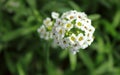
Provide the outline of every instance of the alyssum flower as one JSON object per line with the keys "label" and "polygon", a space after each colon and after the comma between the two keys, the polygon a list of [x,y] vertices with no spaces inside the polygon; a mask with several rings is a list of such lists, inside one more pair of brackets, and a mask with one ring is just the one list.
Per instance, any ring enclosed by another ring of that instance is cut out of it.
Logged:
{"label": "alyssum flower", "polygon": [[60,18],[56,18],[56,22],[54,24],[54,28],[53,26],[52,31],[54,42],[56,42],[58,46],[62,47],[63,49],[67,49],[66,48],[71,50],[73,54],[77,54],[75,53],[79,51],[79,49],[84,49],[88,47],[93,42],[94,38],[93,39],[93,34],[95,30],[95,29],[91,24],[91,20],[87,18],[87,15],[83,12],[78,12],[74,10],[73,10],[63,13],[61,17]]}
{"label": "alyssum flower", "polygon": [[[57,19],[59,17],[59,14],[55,12],[52,12],[51,16],[52,16],[52,18],[47,17],[45,20],[43,20],[43,24],[40,26],[40,28],[39,27],[37,31],[38,31],[39,34],[40,35],[40,38],[47,40],[54,38],[52,37],[52,29],[54,25],[54,21],[53,20]],[[53,20],[52,20],[53,19]]]}
{"label": "alyssum flower", "polygon": [[79,49],[84,49],[88,47],[92,43],[94,39],[93,34],[95,30],[95,28],[91,25],[91,21],[84,12],[78,12],[75,10],[70,10],[72,11],[68,11],[62,14],[60,18],[59,15],[59,14],[55,12],[52,12],[52,18],[47,17],[43,22],[43,25],[38,28],[38,31],[40,35],[40,37],[46,40],[53,39],[55,44],[56,43],[59,46],[64,49],[68,49],[74,54],[76,54],[76,52],[79,52]]}

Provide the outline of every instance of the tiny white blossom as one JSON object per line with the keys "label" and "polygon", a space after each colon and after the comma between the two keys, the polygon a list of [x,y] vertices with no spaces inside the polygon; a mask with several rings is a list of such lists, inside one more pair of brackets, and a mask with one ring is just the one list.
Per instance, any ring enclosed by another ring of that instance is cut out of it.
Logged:
{"label": "tiny white blossom", "polygon": [[44,25],[43,25],[39,28],[37,29],[39,30],[37,30],[40,35],[40,38],[44,38],[46,33],[46,30]]}
{"label": "tiny white blossom", "polygon": [[61,46],[63,49],[69,47],[69,43],[67,38],[66,38],[62,40],[61,45]]}
{"label": "tiny white blossom", "polygon": [[52,12],[52,17],[53,19],[57,19],[59,17],[59,13],[55,12]]}
{"label": "tiny white blossom", "polygon": [[95,29],[91,24],[88,29],[90,33],[92,33],[93,34],[95,30]]}
{"label": "tiny white blossom", "polygon": [[73,28],[73,24],[68,22],[69,23],[66,23],[64,27],[66,31],[67,30],[68,31],[72,29]]}
{"label": "tiny white blossom", "polygon": [[56,19],[56,23],[55,21],[54,26],[62,25],[61,24],[61,19],[57,18],[59,19]]}
{"label": "tiny white blossom", "polygon": [[93,41],[94,40],[93,37],[91,37],[87,39],[87,44],[90,45]]}
{"label": "tiny white blossom", "polygon": [[81,28],[83,26],[82,21],[78,19],[77,21],[76,19],[75,27],[77,28]]}
{"label": "tiny white blossom", "polygon": [[45,40],[48,40],[49,38],[49,32],[46,32],[45,35]]}
{"label": "tiny white blossom", "polygon": [[38,31],[40,38],[47,40],[52,39],[53,39],[53,35],[52,31],[53,25],[53,20],[52,22],[51,18],[47,17],[47,18],[43,20],[43,24],[40,26],[41,27],[36,30]]}
{"label": "tiny white blossom", "polygon": [[72,48],[70,50],[72,54],[73,52],[74,56],[77,52],[77,50]]}
{"label": "tiny white blossom", "polygon": [[51,18],[47,17],[44,21],[43,19],[43,24],[47,27],[52,26],[52,23]]}
{"label": "tiny white blossom", "polygon": [[37,29],[38,33],[46,31],[45,27],[44,26],[43,24],[41,27]]}
{"label": "tiny white blossom", "polygon": [[87,48],[88,46],[88,45],[85,41],[81,47],[83,49]]}
{"label": "tiny white blossom", "polygon": [[75,44],[76,40],[76,38],[77,38],[75,34],[72,34],[69,38],[68,36],[70,43],[71,44]]}
{"label": "tiny white blossom", "polygon": [[79,35],[78,33],[77,40],[80,45],[82,45],[83,44],[86,38],[84,37],[82,33],[80,33]]}

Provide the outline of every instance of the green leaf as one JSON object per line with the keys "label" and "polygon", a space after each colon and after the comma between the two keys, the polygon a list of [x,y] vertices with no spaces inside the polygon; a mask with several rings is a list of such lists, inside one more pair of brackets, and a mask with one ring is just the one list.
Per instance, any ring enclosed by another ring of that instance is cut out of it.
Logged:
{"label": "green leaf", "polygon": [[23,57],[22,58],[23,63],[25,66],[29,65],[31,61],[33,56],[33,52],[29,51],[31,52],[27,52],[25,56]]}
{"label": "green leaf", "polygon": [[50,12],[51,14],[51,11],[55,11],[61,13],[65,12],[66,11],[71,10],[70,7],[67,6],[67,3],[59,2],[55,1],[51,1],[49,2],[42,7],[41,11],[46,12]]}
{"label": "green leaf", "polygon": [[21,64],[18,62],[16,66],[18,71],[18,74],[21,75],[26,75]]}
{"label": "green leaf", "polygon": [[67,2],[69,3],[69,4],[74,10],[81,11],[80,7],[74,2],[72,1]]}
{"label": "green leaf", "polygon": [[60,53],[59,57],[61,60],[66,58],[68,54],[68,50],[64,50]]}
{"label": "green leaf", "polygon": [[34,27],[23,28],[9,32],[5,34],[1,37],[1,41],[6,42],[10,41],[17,38],[21,36],[24,36],[29,34],[37,30],[38,26],[34,26]]}
{"label": "green leaf", "polygon": [[103,63],[95,70],[95,74],[97,75],[101,75],[106,72],[108,71],[108,62],[104,62],[106,63]]}
{"label": "green leaf", "polygon": [[2,51],[3,47],[3,46],[0,42],[0,53]]}
{"label": "green leaf", "polygon": [[119,26],[118,25],[120,26],[120,10],[118,10],[115,15],[113,19],[113,22],[112,23],[115,28]]}
{"label": "green leaf", "polygon": [[36,8],[36,0],[27,0],[27,1],[31,8]]}
{"label": "green leaf", "polygon": [[115,27],[114,29],[110,22],[106,21],[108,20],[103,20],[102,22],[104,25],[107,31],[112,34],[115,35]]}
{"label": "green leaf", "polygon": [[100,0],[100,3],[104,6],[108,8],[106,9],[110,9],[111,7],[110,1],[104,0]]}
{"label": "green leaf", "polygon": [[114,61],[113,58],[112,54],[110,53],[109,52],[108,59],[108,66],[110,71],[112,72],[114,68],[114,62],[112,61]]}
{"label": "green leaf", "polygon": [[5,60],[7,67],[11,73],[15,74],[16,70],[16,68],[14,64],[15,64],[10,57],[9,53],[7,53],[6,50],[4,56],[5,54]]}
{"label": "green leaf", "polygon": [[50,61],[48,66],[47,67],[47,75],[63,75],[63,72],[58,68],[56,66],[52,61]]}
{"label": "green leaf", "polygon": [[98,20],[101,16],[98,14],[91,14],[93,15],[89,15],[88,18],[90,18],[92,20]]}
{"label": "green leaf", "polygon": [[82,60],[87,68],[92,72],[94,69],[94,64],[91,59],[89,55],[87,54],[82,50],[81,51],[80,49],[79,56]]}
{"label": "green leaf", "polygon": [[107,33],[113,36],[114,38],[119,39],[120,39],[120,36],[118,36],[119,34],[116,30],[111,23],[106,20],[102,20],[101,22],[102,22],[105,29]]}
{"label": "green leaf", "polygon": [[[98,43],[97,44],[98,48],[98,52],[101,53],[105,53],[106,51],[105,46],[104,48],[105,45],[103,40],[101,40],[103,39],[99,37],[98,39],[97,37],[97,41]],[[104,51],[104,49],[105,49],[105,50]]]}

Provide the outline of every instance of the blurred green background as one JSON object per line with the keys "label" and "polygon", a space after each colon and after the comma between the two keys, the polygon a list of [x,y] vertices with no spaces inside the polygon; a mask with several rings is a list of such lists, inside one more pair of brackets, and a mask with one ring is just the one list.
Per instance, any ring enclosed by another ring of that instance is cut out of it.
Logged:
{"label": "blurred green background", "polygon": [[[120,75],[120,0],[0,0],[0,75]],[[80,52],[76,55],[72,55],[67,51],[63,50],[59,47],[53,48],[50,41],[48,42],[44,40],[39,38],[39,36],[37,32],[37,28],[42,24],[42,20],[48,16],[50,16],[51,12],[54,11],[61,13],[62,13],[69,10],[74,10],[72,9],[79,11],[84,11],[87,15],[88,13],[89,18],[92,19],[92,24],[96,29],[95,34],[94,32],[95,39],[91,46],[84,50],[80,50]]]}

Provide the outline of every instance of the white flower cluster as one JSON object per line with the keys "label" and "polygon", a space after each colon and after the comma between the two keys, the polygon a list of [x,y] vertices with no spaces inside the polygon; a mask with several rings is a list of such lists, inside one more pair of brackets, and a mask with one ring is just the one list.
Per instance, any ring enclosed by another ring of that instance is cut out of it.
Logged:
{"label": "white flower cluster", "polygon": [[59,15],[59,14],[55,12],[52,12],[52,18],[56,21],[52,21],[50,18],[46,18],[43,22],[43,24],[38,30],[39,34],[40,32],[40,37],[46,39],[46,40],[51,39],[53,39],[55,44],[56,43],[59,46],[64,49],[70,49],[70,52],[71,50],[73,54],[76,54],[76,52],[79,52],[79,49],[84,49],[88,47],[92,43],[94,39],[93,34],[95,30],[95,29],[91,24],[91,20],[87,18],[87,15],[83,12],[78,12],[75,10],[70,10],[72,11],[68,11],[62,14],[60,18]]}
{"label": "white flower cluster", "polygon": [[61,17],[57,19],[56,18],[56,22],[54,24],[53,30],[52,31],[54,40],[58,45],[64,49],[67,48],[71,50],[73,54],[77,54],[75,53],[79,51],[79,49],[84,49],[88,47],[88,45],[89,45],[93,42],[94,38],[93,39],[93,34],[95,30],[95,29],[91,24],[91,20],[87,18],[87,15],[86,14],[82,12],[78,12],[74,10],[73,10],[71,11],[70,11],[63,13]]}
{"label": "white flower cluster", "polygon": [[40,34],[40,38],[42,38],[46,40],[52,39],[52,31],[51,33],[53,22],[50,20],[52,19],[48,17],[43,21],[43,25],[39,28],[38,29],[38,33]]}
{"label": "white flower cluster", "polygon": [[[47,17],[44,21],[43,19],[43,25],[39,27],[41,28],[37,28],[39,29],[37,30],[40,35],[40,39],[41,38],[46,40],[53,39],[52,34],[52,29],[54,25],[54,22],[51,18]],[[59,14],[55,12],[51,12],[53,13],[51,15],[53,19],[57,19],[59,16]]]}

